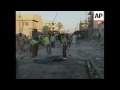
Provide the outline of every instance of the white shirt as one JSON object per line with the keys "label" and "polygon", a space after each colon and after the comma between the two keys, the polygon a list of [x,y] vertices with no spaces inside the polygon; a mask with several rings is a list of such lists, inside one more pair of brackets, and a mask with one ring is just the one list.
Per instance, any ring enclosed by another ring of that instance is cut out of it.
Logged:
{"label": "white shirt", "polygon": [[51,36],[50,41],[53,42],[55,41],[55,36]]}
{"label": "white shirt", "polygon": [[67,41],[65,36],[63,40],[65,41],[63,42],[67,42]]}
{"label": "white shirt", "polygon": [[81,37],[80,33],[79,36],[80,37]]}
{"label": "white shirt", "polygon": [[42,35],[37,36],[40,38],[41,36]]}

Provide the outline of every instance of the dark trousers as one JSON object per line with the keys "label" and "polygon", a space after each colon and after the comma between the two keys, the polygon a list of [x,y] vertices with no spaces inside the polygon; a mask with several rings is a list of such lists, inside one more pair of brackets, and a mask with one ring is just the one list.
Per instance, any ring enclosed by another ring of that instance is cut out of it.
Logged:
{"label": "dark trousers", "polygon": [[51,47],[55,48],[53,47],[55,47],[55,42],[51,42]]}
{"label": "dark trousers", "polygon": [[66,57],[66,54],[67,46],[65,45],[63,45],[63,57],[67,58]]}
{"label": "dark trousers", "polygon": [[46,46],[46,50],[48,54],[51,54],[51,44],[47,44]]}
{"label": "dark trousers", "polygon": [[36,43],[32,48],[32,57],[33,57],[37,56],[38,49],[38,45],[40,44]]}

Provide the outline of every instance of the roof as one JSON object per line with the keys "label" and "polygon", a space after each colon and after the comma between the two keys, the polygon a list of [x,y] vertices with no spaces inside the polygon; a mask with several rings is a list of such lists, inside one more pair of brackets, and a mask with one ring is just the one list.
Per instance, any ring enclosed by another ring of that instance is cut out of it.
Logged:
{"label": "roof", "polygon": [[[37,14],[22,14],[21,17],[22,20],[34,20],[39,21],[37,20],[41,18],[41,16]],[[19,15],[16,15],[16,20],[19,20]]]}

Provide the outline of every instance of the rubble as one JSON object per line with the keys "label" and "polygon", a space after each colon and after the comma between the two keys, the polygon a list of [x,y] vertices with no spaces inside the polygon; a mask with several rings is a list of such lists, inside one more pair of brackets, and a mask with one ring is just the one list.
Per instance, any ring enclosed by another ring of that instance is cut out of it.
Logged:
{"label": "rubble", "polygon": [[96,60],[102,60],[100,58],[96,58]]}

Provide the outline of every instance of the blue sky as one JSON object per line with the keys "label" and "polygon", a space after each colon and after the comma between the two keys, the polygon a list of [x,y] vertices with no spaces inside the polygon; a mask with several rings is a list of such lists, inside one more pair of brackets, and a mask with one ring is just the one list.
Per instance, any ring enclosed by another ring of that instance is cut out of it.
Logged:
{"label": "blue sky", "polygon": [[[82,21],[83,20],[86,18],[85,13],[85,11],[25,11],[21,11],[21,14],[40,14],[44,22],[45,21],[53,21],[56,14],[58,12],[57,17],[56,15],[55,21],[56,23],[61,22],[63,25],[66,31],[67,30],[68,30],[72,32],[75,31],[76,26],[77,28],[77,23],[81,22],[80,21],[80,16]],[[16,14],[19,14],[19,11],[16,11]]]}

